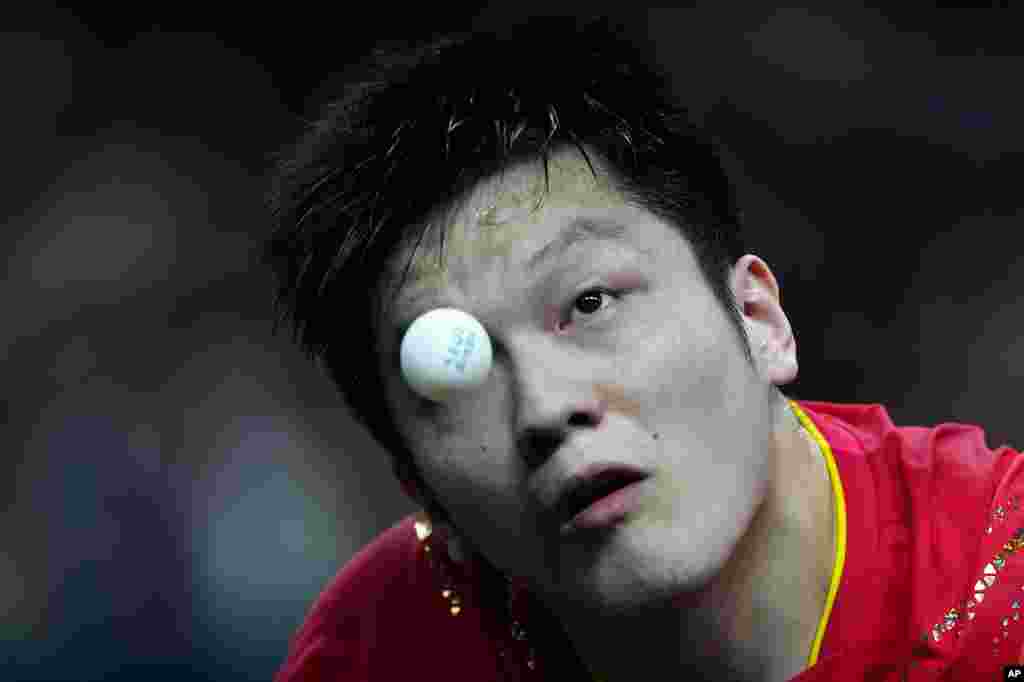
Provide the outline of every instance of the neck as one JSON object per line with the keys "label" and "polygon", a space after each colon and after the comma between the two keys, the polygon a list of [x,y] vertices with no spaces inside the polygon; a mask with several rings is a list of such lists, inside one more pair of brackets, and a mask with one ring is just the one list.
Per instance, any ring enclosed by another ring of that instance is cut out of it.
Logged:
{"label": "neck", "polygon": [[698,673],[696,679],[735,679],[784,682],[804,670],[826,602],[832,567],[832,511],[831,488],[823,455],[799,423],[786,401],[778,410],[772,450],[772,485],[748,528],[717,575],[700,593],[684,593],[665,603],[624,614],[597,617],[591,612],[564,620],[574,642],[596,677],[614,682],[646,676],[648,669],[663,678]]}

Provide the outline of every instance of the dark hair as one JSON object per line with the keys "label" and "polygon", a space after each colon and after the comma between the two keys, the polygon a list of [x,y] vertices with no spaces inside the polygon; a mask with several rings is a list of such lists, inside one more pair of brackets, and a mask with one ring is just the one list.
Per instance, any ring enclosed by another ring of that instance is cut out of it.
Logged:
{"label": "dark hair", "polygon": [[[611,20],[545,17],[495,31],[448,35],[415,45],[392,43],[379,48],[345,75],[347,88],[295,142],[276,154],[267,201],[275,230],[264,246],[263,261],[277,276],[275,334],[281,323],[290,322],[294,339],[310,358],[320,362],[354,416],[391,455],[396,472],[419,479],[409,449],[398,432],[386,402],[376,353],[378,304],[374,292],[387,263],[402,243],[424,237],[431,214],[455,203],[483,179],[521,160],[543,159],[546,179],[548,156],[561,146],[576,146],[596,174],[587,149],[596,153],[625,198],[673,224],[690,243],[705,280],[728,314],[749,362],[753,362],[745,329],[728,284],[729,269],[744,252],[733,191],[712,144],[690,122],[643,37],[630,41],[627,30]],[[443,508],[429,510],[444,518]]]}

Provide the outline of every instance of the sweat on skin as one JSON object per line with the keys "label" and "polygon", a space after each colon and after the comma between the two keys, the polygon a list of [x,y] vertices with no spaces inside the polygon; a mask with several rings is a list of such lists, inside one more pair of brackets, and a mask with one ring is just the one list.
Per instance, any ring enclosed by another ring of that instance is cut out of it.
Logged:
{"label": "sweat on skin", "polygon": [[[642,669],[688,671],[700,652],[718,652],[720,669],[731,666],[764,680],[785,680],[803,670],[826,600],[833,559],[831,491],[822,457],[774,388],[796,378],[796,345],[769,267],[749,253],[735,263],[729,280],[755,353],[751,367],[726,314],[703,279],[689,244],[671,225],[625,200],[592,153],[597,179],[578,150],[567,148],[549,157],[549,192],[540,161],[520,163],[480,183],[454,208],[439,213],[419,250],[412,241],[399,248],[377,287],[388,292],[411,256],[413,267],[394,307],[386,309],[378,343],[389,405],[428,489],[422,492],[440,503],[465,541],[506,574],[525,578],[563,623],[584,661],[606,680],[628,679]],[[494,348],[494,365],[486,383],[476,391],[443,404],[423,402],[404,385],[397,365],[398,323],[438,307],[455,307],[474,315],[486,327]],[[593,462],[629,463],[650,473],[638,510],[598,540],[561,535],[538,508],[538,492]],[[621,226],[617,236],[581,240],[530,268],[531,258],[576,219]],[[523,435],[535,429],[556,430],[562,440],[538,463],[520,452]],[[575,304],[583,294],[601,301],[598,311],[580,311]],[[584,425],[568,421],[573,413],[589,416]],[[445,259],[438,251],[442,229]]]}

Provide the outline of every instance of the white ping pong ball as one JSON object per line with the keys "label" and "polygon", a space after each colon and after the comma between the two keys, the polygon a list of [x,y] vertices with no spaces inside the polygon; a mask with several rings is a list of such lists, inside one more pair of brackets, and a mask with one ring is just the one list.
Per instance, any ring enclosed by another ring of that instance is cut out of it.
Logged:
{"label": "white ping pong ball", "polygon": [[455,308],[438,308],[421,315],[407,329],[400,346],[400,362],[403,378],[412,390],[428,400],[443,401],[454,393],[477,388],[485,382],[492,366],[492,346],[487,332],[476,318],[469,314]]}

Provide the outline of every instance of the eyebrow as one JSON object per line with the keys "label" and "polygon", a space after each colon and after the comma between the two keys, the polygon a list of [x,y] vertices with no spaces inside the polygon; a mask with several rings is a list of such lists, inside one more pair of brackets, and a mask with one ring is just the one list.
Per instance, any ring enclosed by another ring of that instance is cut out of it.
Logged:
{"label": "eyebrow", "polygon": [[[584,243],[597,242],[611,242],[626,244],[627,226],[613,218],[577,216],[568,222],[554,239],[530,256],[523,269],[532,276],[543,265],[562,256],[572,248]],[[397,338],[401,339],[414,319],[415,315],[404,315],[396,324],[394,328]],[[411,296],[401,307],[412,308],[415,303],[428,294],[425,292]],[[438,304],[445,305],[443,300]]]}
{"label": "eyebrow", "polygon": [[600,217],[576,217],[569,222],[554,239],[531,256],[526,264],[526,271],[532,274],[542,265],[561,256],[571,248],[581,243],[599,241],[624,242],[627,231],[626,226],[616,220]]}

